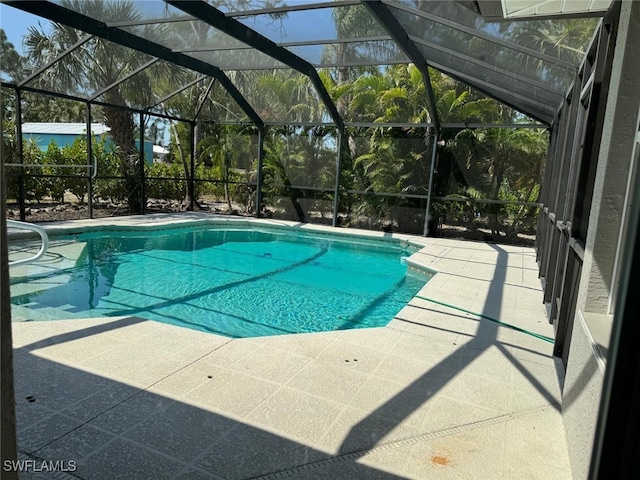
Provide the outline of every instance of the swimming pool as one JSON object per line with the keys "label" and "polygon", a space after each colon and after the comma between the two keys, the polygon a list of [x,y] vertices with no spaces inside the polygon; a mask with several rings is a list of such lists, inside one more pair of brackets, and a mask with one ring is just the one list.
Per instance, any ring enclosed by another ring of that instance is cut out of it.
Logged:
{"label": "swimming pool", "polygon": [[[408,246],[384,241],[264,228],[192,227],[147,231],[96,231],[70,236],[52,237],[49,258],[31,265],[11,280],[13,315],[17,320],[47,320],[109,316],[135,316],[233,337],[244,337],[385,326],[430,278],[428,274],[408,270],[404,259],[415,250]],[[64,266],[55,261],[56,250],[75,249],[75,259]]]}

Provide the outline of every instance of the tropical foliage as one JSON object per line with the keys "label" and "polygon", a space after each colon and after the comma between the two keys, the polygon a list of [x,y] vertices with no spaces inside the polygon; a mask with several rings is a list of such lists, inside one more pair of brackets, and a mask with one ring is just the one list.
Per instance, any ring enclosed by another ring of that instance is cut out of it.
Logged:
{"label": "tropical foliage", "polygon": [[[37,73],[38,67],[57,59],[51,66],[33,79],[33,85],[53,91],[68,94],[86,94],[92,92],[101,92],[102,101],[107,104],[121,106],[136,104],[148,104],[151,100],[153,75],[135,75],[141,67],[150,61],[149,57],[99,38],[91,38],[84,42],[81,48],[71,48],[84,40],[86,35],[75,29],[59,23],[53,23],[52,31],[45,31],[41,25],[31,26],[24,40],[25,52],[29,61],[25,69]],[[120,173],[124,179],[128,204],[131,211],[139,213],[142,209],[141,185],[138,173],[140,169],[140,157],[135,145],[135,123],[132,112],[124,108],[103,107],[99,112],[105,123],[111,130],[110,134],[117,147],[116,153],[120,161]],[[133,1],[124,0],[113,2],[105,2],[98,0],[62,0],[61,5],[76,11],[115,21],[133,21],[142,19]],[[141,35],[149,39],[157,38],[163,34],[163,26],[145,25]],[[165,67],[165,77],[180,82],[180,78],[169,67]],[[155,64],[154,76],[162,76],[161,72]],[[132,76],[125,83],[120,80]]]}
{"label": "tropical foliage", "polygon": [[[548,138],[545,129],[465,128],[464,124],[505,124],[530,121],[523,115],[431,68],[429,72],[441,123],[458,126],[444,128],[437,138],[431,123],[433,117],[422,73],[413,65],[334,67],[318,72],[341,117],[354,125],[338,133],[322,99],[307,76],[285,69],[242,70],[224,72],[262,119],[273,124],[264,131],[262,167],[262,205],[253,204],[258,185],[259,147],[257,128],[246,125],[248,119],[219,82],[175,66],[169,70],[162,60],[144,68],[153,58],[94,37],[83,42],[83,33],[56,23],[49,32],[33,26],[23,41],[29,61],[16,54],[3,34],[0,38],[6,75],[25,77],[79,43],[83,44],[33,78],[30,84],[67,94],[99,93],[100,102],[123,106],[154,105],[142,121],[127,108],[92,107],[93,117],[109,125],[115,148],[109,149],[97,142],[91,152],[99,161],[99,174],[92,183],[92,197],[127,202],[132,213],[143,209],[141,190],[150,198],[180,199],[186,208],[197,208],[206,196],[222,201],[230,212],[238,202],[248,211],[303,221],[318,221],[331,214],[336,199],[342,225],[385,227],[420,233],[425,220],[426,198],[432,180],[430,222],[446,217],[447,222],[480,218],[494,235],[517,233],[533,217],[544,166]],[[45,153],[24,141],[24,163],[52,164],[43,170],[25,169],[22,179],[28,198],[59,197],[66,191],[75,195],[80,202],[86,201],[87,175],[66,175],[57,184],[52,178],[64,171],[55,164],[86,164],[86,143],[82,140],[60,150],[52,144]],[[500,34],[526,42],[549,54],[555,48],[563,59],[573,59],[590,30],[576,20],[563,23],[549,22],[543,30],[532,30],[526,22]],[[229,39],[204,23],[178,22],[141,25],[136,33],[148,39],[161,38],[179,48],[204,51]],[[23,121],[86,121],[86,105],[80,102],[23,92]],[[128,23],[142,18],[132,1],[60,0],[73,10]],[[377,22],[363,22],[363,5],[334,9],[337,38],[346,40],[354,32],[371,38],[384,33]],[[337,64],[348,58],[364,66],[368,57],[394,58],[387,44],[371,42],[370,50],[346,41],[327,46],[321,55]],[[163,128],[169,152],[165,163],[142,163],[135,145],[141,130],[160,140]],[[17,154],[14,112],[6,94],[3,98],[5,151],[10,158]],[[9,170],[11,195],[17,195],[17,171]],[[153,119],[154,113],[186,121]],[[272,21],[277,24],[280,14],[274,13]],[[576,37],[575,44],[563,40]]]}

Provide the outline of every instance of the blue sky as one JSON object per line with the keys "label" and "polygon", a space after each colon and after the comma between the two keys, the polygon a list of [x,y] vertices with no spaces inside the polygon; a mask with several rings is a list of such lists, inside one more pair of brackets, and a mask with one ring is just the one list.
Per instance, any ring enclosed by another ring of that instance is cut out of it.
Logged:
{"label": "blue sky", "polygon": [[[301,41],[332,38],[336,36],[335,28],[330,9],[321,9],[299,12],[293,12],[289,13],[285,29],[279,21],[275,21],[268,16],[258,16],[252,21],[245,21],[249,27],[253,28],[277,42],[292,41]],[[40,23],[47,31],[50,24],[48,20],[26,13],[21,10],[0,3],[0,26],[5,32],[9,40],[14,46],[18,52],[22,54],[22,36],[26,34],[28,26]],[[143,11],[143,15],[150,18],[161,16],[165,4],[158,2],[141,2],[138,7],[146,7]]]}
{"label": "blue sky", "polygon": [[29,14],[17,9],[0,3],[0,26],[5,32],[9,40],[14,46],[18,52],[22,54],[22,37],[27,31],[28,26],[33,25],[37,25],[39,21],[43,27],[47,28],[49,22],[39,17]]}

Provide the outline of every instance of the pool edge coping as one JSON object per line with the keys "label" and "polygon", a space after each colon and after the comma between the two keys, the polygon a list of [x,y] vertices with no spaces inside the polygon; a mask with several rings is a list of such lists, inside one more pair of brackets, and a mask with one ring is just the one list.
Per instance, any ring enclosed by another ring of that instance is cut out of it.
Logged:
{"label": "pool edge coping", "polygon": [[[130,231],[140,229],[152,231],[164,229],[179,228],[186,228],[202,225],[216,226],[221,225],[253,226],[258,225],[274,229],[307,231],[342,237],[347,237],[376,240],[404,244],[421,250],[429,245],[425,237],[409,234],[337,227],[283,220],[215,215],[204,213],[192,212],[186,219],[184,214],[154,214],[142,216],[129,216],[110,218],[72,220],[37,224],[50,235],[71,235],[103,230],[111,232],[116,231]],[[412,259],[419,251],[406,258],[409,268],[434,276],[440,272],[431,266],[427,266]],[[36,237],[33,232],[27,231],[15,232],[8,232],[8,238],[30,239]]]}

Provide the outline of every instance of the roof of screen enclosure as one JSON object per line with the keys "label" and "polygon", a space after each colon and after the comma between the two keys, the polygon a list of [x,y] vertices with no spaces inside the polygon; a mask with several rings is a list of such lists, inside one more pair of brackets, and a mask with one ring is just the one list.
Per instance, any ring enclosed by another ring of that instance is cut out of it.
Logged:
{"label": "roof of screen enclosure", "polygon": [[198,114],[211,121],[249,123],[261,126],[272,123],[295,123],[301,118],[270,110],[266,97],[259,95],[261,84],[254,81],[256,73],[286,68],[320,108],[310,109],[305,118],[306,122],[343,126],[351,120],[342,118],[319,74],[323,68],[344,68],[414,63],[425,81],[431,123],[440,126],[428,69],[433,68],[486,94],[544,124],[552,123],[570,88],[587,49],[568,34],[552,42],[544,41],[534,32],[542,32],[559,16],[590,17],[594,33],[600,18],[610,6],[611,0],[481,0],[477,1],[425,0],[302,0],[132,1],[136,13],[125,18],[114,17],[115,9],[108,8],[110,1],[88,0],[22,1],[1,0],[4,4],[67,26],[76,39],[75,43],[42,65],[35,67],[27,77],[2,84],[37,90],[38,79],[52,71],[58,62],[90,42],[118,43],[118,48],[136,56],[138,67],[107,85],[84,84],[80,78],[74,89],[56,88],[53,81],[47,91],[96,103],[115,105],[108,91],[132,81],[136,75],[147,74],[161,85],[168,72],[182,83],[171,90],[150,87],[150,91],[136,99],[126,98],[121,106],[160,115],[165,101],[192,88],[206,86],[208,92],[216,91],[216,105],[199,109]]}

